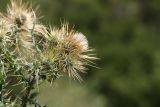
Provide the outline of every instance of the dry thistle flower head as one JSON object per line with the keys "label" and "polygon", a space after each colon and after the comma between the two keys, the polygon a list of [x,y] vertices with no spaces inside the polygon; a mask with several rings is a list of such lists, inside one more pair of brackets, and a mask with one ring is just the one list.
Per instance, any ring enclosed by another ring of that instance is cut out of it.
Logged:
{"label": "dry thistle flower head", "polygon": [[68,24],[63,24],[61,28],[59,29],[55,29],[51,30],[51,35],[55,36],[54,38],[56,39],[57,43],[63,44],[62,45],[62,47],[65,48],[65,49],[66,55],[68,51],[68,55],[72,54],[79,55],[84,52],[88,51],[88,41],[87,39],[82,33],[74,31],[72,28],[70,29]]}
{"label": "dry thistle flower head", "polygon": [[61,28],[59,29],[54,28],[56,29],[51,30],[50,37],[50,41],[55,43],[52,45],[54,46],[49,46],[44,53],[46,57],[47,56],[49,60],[58,61],[58,67],[61,71],[66,72],[70,75],[68,76],[74,78],[72,79],[77,79],[80,81],[82,81],[82,79],[80,75],[79,76],[79,72],[83,72],[84,73],[86,69],[85,66],[89,61],[95,59],[95,57],[90,57],[90,55],[86,53],[91,50],[89,49],[88,45],[88,42],[85,36],[81,33],[77,32],[72,29],[70,29],[68,24],[63,24]]}
{"label": "dry thistle flower head", "polygon": [[22,2],[22,0],[12,0],[10,5],[8,6],[7,13],[7,18],[8,22],[12,25],[10,26],[15,26],[19,28],[25,29],[29,30],[27,29],[32,29],[33,27],[33,23],[35,23],[36,19],[35,13],[32,9],[30,5],[25,3],[24,5]]}
{"label": "dry thistle flower head", "polygon": [[11,27],[16,27],[20,29],[27,30],[27,31],[29,30],[33,30],[39,33],[44,36],[46,36],[47,31],[45,26],[41,24],[39,24],[38,19],[36,16],[35,12],[32,8],[32,5],[28,3],[27,5],[27,3],[23,3],[22,0],[11,0],[11,4],[9,6],[8,4],[7,15],[6,20],[7,20]]}
{"label": "dry thistle flower head", "polygon": [[[4,15],[0,15],[2,20],[1,22],[5,23],[6,24],[2,26],[5,28],[7,28],[7,34],[9,31],[10,35],[7,37],[9,38],[14,42],[15,48],[14,50],[17,56],[22,58],[23,55],[24,59],[33,59],[30,57],[33,57],[36,51],[34,47],[35,43],[35,42],[39,42],[43,38],[47,37],[47,33],[48,34],[45,26],[36,22],[38,21],[36,17],[35,13],[32,8],[31,5],[27,4],[22,2],[22,0],[11,0],[11,4],[9,5],[8,6],[7,13],[4,17]],[[4,34],[5,32],[0,32]],[[5,29],[0,29],[3,30]]]}

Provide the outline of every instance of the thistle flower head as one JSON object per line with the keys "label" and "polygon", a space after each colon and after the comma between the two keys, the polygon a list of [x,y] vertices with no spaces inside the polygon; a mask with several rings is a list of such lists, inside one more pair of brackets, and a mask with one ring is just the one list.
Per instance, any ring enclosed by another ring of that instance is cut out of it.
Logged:
{"label": "thistle flower head", "polygon": [[36,50],[34,47],[36,43],[36,42],[40,42],[41,40],[47,36],[47,31],[45,26],[41,24],[38,23],[37,20],[35,13],[32,8],[31,5],[27,4],[28,3],[23,3],[22,0],[11,0],[11,4],[8,7],[7,11],[7,15],[2,18],[7,24],[6,23],[8,30],[6,30],[12,34],[8,37],[11,38],[14,43],[15,47],[14,51],[16,54],[18,56],[22,58],[25,57],[24,59],[29,59],[27,58],[32,59],[28,57],[33,57],[34,53],[35,55]]}
{"label": "thistle flower head", "polygon": [[56,29],[51,30],[50,37],[50,42],[53,44],[50,44],[49,48],[45,51],[45,55],[51,59],[57,62],[58,60],[58,68],[62,71],[66,72],[70,75],[68,76],[71,77],[75,79],[82,80],[81,75],[80,77],[79,72],[83,72],[84,73],[86,69],[85,66],[87,64],[87,60],[90,59],[94,59],[94,57],[90,57],[87,53],[89,51],[88,42],[85,36],[81,33],[77,32],[72,29],[69,28],[68,24],[65,24],[59,29],[54,28]]}
{"label": "thistle flower head", "polygon": [[12,25],[10,26],[15,26],[19,28],[28,29],[32,29],[33,27],[33,23],[35,23],[36,19],[35,13],[32,9],[31,6],[25,3],[24,5],[22,2],[22,0],[12,0],[10,5],[8,6],[7,13],[7,19],[6,17],[7,21]]}
{"label": "thistle flower head", "polygon": [[60,29],[54,29],[51,31],[51,35],[53,35],[59,45],[60,47],[61,45],[61,49],[62,49],[66,52],[63,52],[67,55],[73,54],[75,55],[79,55],[84,52],[88,51],[88,42],[86,37],[81,33],[77,32],[72,29],[70,29],[68,24],[64,24]]}

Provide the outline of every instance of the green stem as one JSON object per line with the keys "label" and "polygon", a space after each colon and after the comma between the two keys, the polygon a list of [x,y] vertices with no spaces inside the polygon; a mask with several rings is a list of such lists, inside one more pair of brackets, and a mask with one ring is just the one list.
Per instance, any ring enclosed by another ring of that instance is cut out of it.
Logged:
{"label": "green stem", "polygon": [[0,101],[3,102],[3,84],[1,82],[0,87]]}
{"label": "green stem", "polygon": [[34,86],[35,78],[35,76],[32,77],[34,78],[30,78],[27,85],[28,85],[26,91],[25,95],[22,97],[22,102],[21,106],[23,107],[27,107],[27,105],[29,101],[29,97],[32,90]]}

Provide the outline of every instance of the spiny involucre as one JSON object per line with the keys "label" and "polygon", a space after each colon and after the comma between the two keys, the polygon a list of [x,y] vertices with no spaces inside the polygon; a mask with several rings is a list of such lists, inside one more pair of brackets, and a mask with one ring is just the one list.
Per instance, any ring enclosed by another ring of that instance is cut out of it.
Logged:
{"label": "spiny involucre", "polygon": [[96,58],[89,55],[88,52],[93,50],[89,49],[87,38],[82,34],[83,33],[78,32],[73,29],[69,28],[69,26],[67,22],[66,24],[62,24],[61,28],[55,28],[50,30],[49,37],[47,41],[49,43],[46,49],[43,54],[47,56],[44,58],[48,58],[48,60],[52,61],[57,63],[57,66],[61,72],[62,71],[68,73],[69,77],[74,78],[72,79],[77,79],[80,81],[82,81],[82,79],[79,73],[84,73],[86,69],[85,66],[85,65],[89,64],[90,60],[95,60]]}

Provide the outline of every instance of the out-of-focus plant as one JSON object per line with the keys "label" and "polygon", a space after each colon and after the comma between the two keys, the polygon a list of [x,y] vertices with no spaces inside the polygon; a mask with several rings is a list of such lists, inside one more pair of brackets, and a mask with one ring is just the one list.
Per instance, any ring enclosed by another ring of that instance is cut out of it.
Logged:
{"label": "out-of-focus plant", "polygon": [[68,23],[62,24],[60,28],[49,28],[49,29],[39,22],[38,18],[33,10],[29,4],[24,3],[20,0],[12,0],[10,5],[8,7],[6,14],[0,14],[0,107],[25,107],[33,105],[36,107],[42,107],[35,98],[39,91],[38,87],[41,83],[45,82],[49,82],[51,83],[63,75],[68,74],[69,78],[76,79],[82,82],[82,79],[79,73],[84,73],[86,69],[85,66],[88,65],[92,65],[92,60],[96,59],[93,54],[89,54],[91,50],[88,46],[88,42],[85,36],[81,33],[74,30],[70,27]]}

